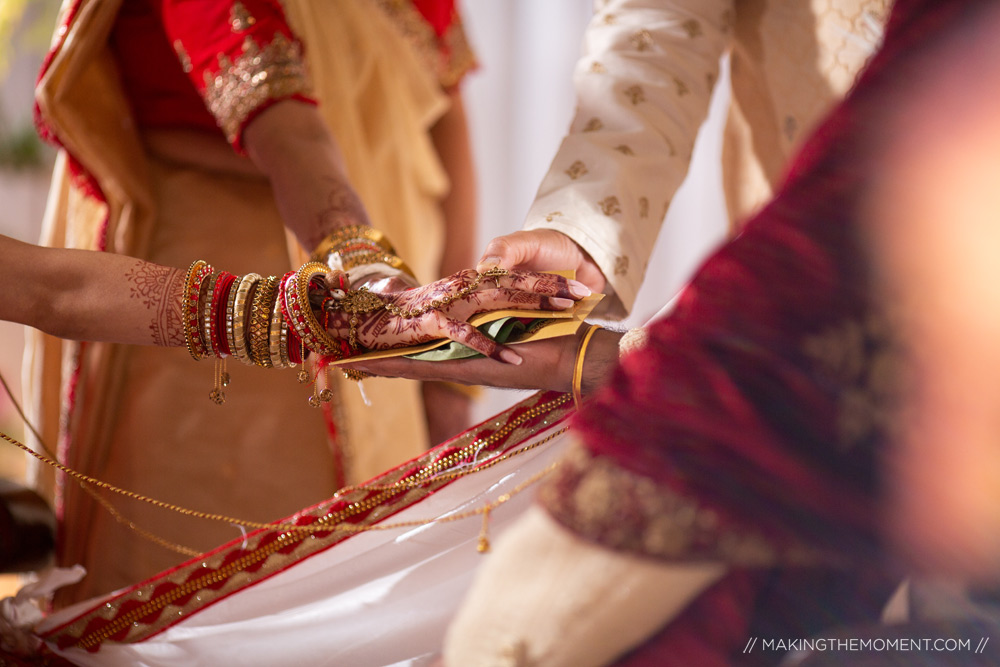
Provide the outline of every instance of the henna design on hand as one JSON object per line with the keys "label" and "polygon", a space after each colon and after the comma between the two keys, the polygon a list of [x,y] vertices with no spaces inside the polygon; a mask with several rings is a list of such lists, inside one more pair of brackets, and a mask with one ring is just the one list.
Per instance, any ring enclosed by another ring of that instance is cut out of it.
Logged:
{"label": "henna design on hand", "polygon": [[161,346],[183,346],[185,341],[181,315],[181,309],[183,286],[183,272],[179,270],[150,264],[143,262],[137,262],[125,275],[126,282],[130,284],[131,297],[140,300],[146,308],[153,310],[153,316],[149,326],[153,344]]}

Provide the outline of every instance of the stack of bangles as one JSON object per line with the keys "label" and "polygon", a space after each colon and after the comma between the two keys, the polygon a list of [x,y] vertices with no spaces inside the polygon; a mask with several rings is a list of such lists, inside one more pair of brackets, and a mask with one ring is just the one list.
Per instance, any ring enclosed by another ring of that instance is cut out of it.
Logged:
{"label": "stack of bangles", "polygon": [[[319,280],[331,272],[327,265],[311,262],[280,277],[250,273],[241,277],[225,271],[217,271],[202,259],[191,264],[185,277],[182,298],[183,328],[187,350],[196,361],[211,357],[224,361],[231,356],[248,365],[264,368],[292,368],[303,362],[310,352],[335,361],[364,352],[354,340],[332,338],[314,311],[309,298],[310,291],[325,290],[325,282]],[[222,389],[230,383],[228,374],[221,366],[210,398],[219,405],[226,399]],[[333,272],[339,288],[346,292],[348,288],[346,273]],[[299,375],[300,382],[308,382],[310,377],[303,367]]]}
{"label": "stack of bangles", "polygon": [[[404,274],[414,280],[412,272],[396,254],[393,247],[381,232],[365,225],[353,225],[338,229],[323,240],[312,254],[310,262],[280,277],[251,273],[241,277],[224,271],[217,271],[203,260],[194,261],[184,279],[182,302],[183,327],[187,349],[195,361],[213,356],[217,361],[215,387],[209,396],[218,405],[226,401],[223,389],[230,383],[224,360],[231,356],[248,365],[266,368],[292,368],[302,363],[298,379],[304,383],[311,380],[303,362],[311,351],[324,360],[340,360],[363,352],[356,338],[357,313],[368,312],[384,305],[378,298],[350,315],[350,335],[342,339],[333,338],[315,313],[309,298],[310,290],[323,291],[327,285],[319,279],[332,271],[339,285],[331,286],[348,293],[347,271],[351,272],[351,282],[358,284],[373,276],[384,278]],[[314,406],[333,397],[329,388],[320,391],[318,387],[309,401]],[[358,381],[364,374],[346,370],[347,377]]]}
{"label": "stack of bangles", "polygon": [[389,277],[403,275],[415,280],[413,272],[397,255],[392,245],[381,231],[368,226],[362,225],[352,225],[340,228],[325,238],[316,248],[309,259],[314,262],[318,262],[350,273],[353,284],[362,284],[369,276]]}

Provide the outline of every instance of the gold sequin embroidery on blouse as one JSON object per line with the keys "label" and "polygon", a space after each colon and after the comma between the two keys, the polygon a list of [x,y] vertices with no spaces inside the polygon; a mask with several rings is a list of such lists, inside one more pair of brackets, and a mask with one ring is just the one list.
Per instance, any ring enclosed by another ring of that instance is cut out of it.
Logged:
{"label": "gold sequin embroidery on blouse", "polygon": [[608,196],[597,203],[604,214],[604,215],[609,216],[621,213],[620,202],[616,196]]}
{"label": "gold sequin embroidery on blouse", "polygon": [[604,127],[602,122],[599,118],[595,117],[589,120],[583,128],[583,132],[589,132],[598,131]]}
{"label": "gold sequin embroidery on blouse", "polygon": [[622,92],[630,101],[632,105],[637,105],[640,103],[645,101],[645,97],[643,89],[638,85],[633,85]]}
{"label": "gold sequin embroidery on blouse", "polygon": [[174,50],[185,73],[189,73],[194,69],[189,55],[180,40],[175,40],[173,43]]}
{"label": "gold sequin embroidery on blouse", "polygon": [[244,32],[255,24],[256,20],[241,2],[236,2],[231,6],[230,19],[231,30],[235,33]]}
{"label": "gold sequin embroidery on blouse", "polygon": [[251,113],[269,100],[281,99],[297,94],[309,94],[309,84],[300,44],[278,33],[271,42],[262,48],[249,36],[244,40],[244,52],[232,62],[225,54],[218,55],[219,69],[214,76],[206,70],[204,96],[208,107],[230,142],[235,141],[244,123]]}
{"label": "gold sequin embroidery on blouse", "polygon": [[570,179],[575,180],[589,172],[586,166],[582,161],[578,160],[571,164],[569,168],[564,172],[568,175]]}
{"label": "gold sequin embroidery on blouse", "polygon": [[555,211],[546,215],[545,218],[546,222],[551,222],[557,217],[563,217],[563,213],[560,211]]}

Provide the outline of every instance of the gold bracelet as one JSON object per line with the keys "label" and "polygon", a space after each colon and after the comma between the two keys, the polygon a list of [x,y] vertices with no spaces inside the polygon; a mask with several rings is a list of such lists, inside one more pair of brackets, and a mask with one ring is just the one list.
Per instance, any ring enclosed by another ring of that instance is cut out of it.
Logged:
{"label": "gold bracelet", "polygon": [[602,327],[593,323],[584,335],[577,351],[572,380],[572,395],[575,406],[579,410],[582,403],[582,386],[584,362],[587,348],[594,333]]}
{"label": "gold bracelet", "polygon": [[265,368],[271,368],[269,340],[270,318],[272,306],[275,296],[278,278],[274,276],[269,276],[260,282],[254,295],[251,307],[249,343],[250,357],[255,365]]}
{"label": "gold bracelet", "polygon": [[310,257],[310,261],[329,265],[328,259],[332,255],[337,255],[340,263],[339,268],[346,271],[356,266],[378,262],[402,271],[415,279],[414,273],[397,254],[393,246],[382,232],[370,226],[364,225],[350,225],[335,230],[317,245]]}
{"label": "gold bracelet", "polygon": [[284,368],[288,366],[287,361],[287,353],[283,354],[287,340],[283,334],[284,324],[281,306],[278,299],[275,299],[271,309],[268,342],[269,340],[269,357],[272,366],[276,368]]}
{"label": "gold bracelet", "polygon": [[186,347],[190,355],[196,362],[207,356],[206,343],[201,331],[201,298],[202,288],[205,278],[214,273],[214,269],[203,260],[197,260],[190,265],[185,277],[181,308]]}
{"label": "gold bracelet", "polygon": [[245,334],[246,324],[246,315],[247,303],[250,291],[262,278],[261,274],[251,273],[244,276],[240,282],[234,304],[233,329],[233,337],[230,342],[233,355],[243,363],[249,365],[254,365],[247,348],[247,339]]}

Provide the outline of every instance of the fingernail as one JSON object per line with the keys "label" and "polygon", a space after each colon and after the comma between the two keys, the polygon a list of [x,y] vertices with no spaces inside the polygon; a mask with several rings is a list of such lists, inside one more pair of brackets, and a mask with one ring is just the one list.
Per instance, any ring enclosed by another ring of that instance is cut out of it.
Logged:
{"label": "fingernail", "polygon": [[554,297],[549,299],[550,305],[555,308],[563,309],[572,307],[576,302],[573,300],[564,298]]}
{"label": "fingernail", "polygon": [[593,293],[585,284],[575,280],[569,280],[568,282],[570,293],[574,296],[581,298],[589,296]]}
{"label": "fingernail", "polygon": [[510,349],[501,349],[499,357],[505,362],[514,365],[520,365],[522,362],[522,358]]}
{"label": "fingernail", "polygon": [[502,259],[498,256],[489,256],[481,259],[477,266],[477,270],[483,271],[482,270],[499,267]]}

